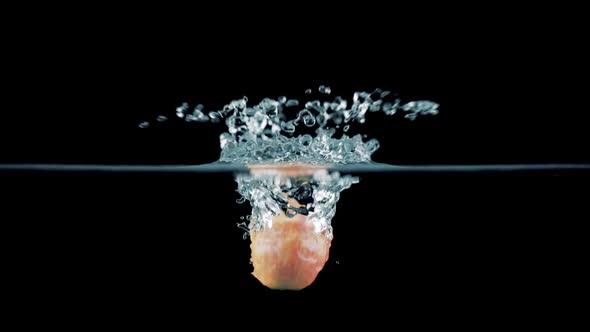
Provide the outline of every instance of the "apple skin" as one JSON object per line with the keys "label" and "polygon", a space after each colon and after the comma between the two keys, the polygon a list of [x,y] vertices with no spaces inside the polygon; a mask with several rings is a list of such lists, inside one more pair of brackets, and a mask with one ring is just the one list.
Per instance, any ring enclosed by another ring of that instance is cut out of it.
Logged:
{"label": "apple skin", "polygon": [[313,223],[307,220],[307,217],[299,214],[291,218],[282,213],[273,218],[272,226],[251,233],[251,246],[252,254],[251,259],[254,269],[253,274],[262,284],[271,289],[286,290],[300,290],[310,285],[316,278],[328,259],[331,240],[323,234],[315,231]]}

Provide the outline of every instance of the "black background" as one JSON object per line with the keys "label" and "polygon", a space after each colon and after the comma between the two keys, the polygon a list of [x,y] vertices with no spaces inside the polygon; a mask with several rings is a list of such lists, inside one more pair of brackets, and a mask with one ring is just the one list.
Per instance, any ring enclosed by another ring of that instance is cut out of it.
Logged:
{"label": "black background", "polygon": [[[329,261],[314,284],[302,292],[278,292],[265,289],[250,275],[249,244],[234,225],[249,207],[234,203],[237,196],[231,174],[87,174],[11,172],[2,174],[4,223],[16,227],[4,233],[11,241],[7,254],[15,261],[16,291],[21,294],[15,307],[55,308],[63,315],[123,315],[135,309],[144,313],[174,311],[181,318],[203,312],[201,307],[230,315],[245,310],[260,318],[269,308],[279,309],[278,318],[291,319],[290,311],[306,310],[332,319],[327,310],[387,312],[382,317],[414,317],[436,321],[478,318],[483,322],[513,317],[540,321],[559,320],[563,311],[576,316],[576,307],[564,304],[577,295],[586,244],[580,239],[587,212],[588,175],[579,172],[495,174],[361,174],[361,183],[342,193],[334,223],[335,235]],[[15,67],[16,111],[2,121],[3,162],[128,163],[202,163],[217,160],[220,126],[205,124],[188,126],[172,116],[180,102],[201,103],[214,108],[244,95],[255,101],[263,97],[300,96],[305,89],[327,84],[335,95],[351,96],[354,91],[381,88],[397,92],[403,100],[428,99],[441,103],[439,116],[409,121],[399,118],[369,117],[365,131],[382,142],[374,160],[399,164],[588,162],[588,136],[583,89],[568,77],[583,74],[576,39],[570,33],[552,37],[551,29],[498,34],[494,28],[477,30],[474,37],[461,32],[478,26],[470,21],[455,29],[397,30],[380,17],[376,26],[339,21],[322,24],[306,20],[303,28],[285,29],[301,22],[285,21],[256,25],[245,19],[226,33],[210,24],[185,34],[138,27],[105,34],[103,29],[90,29],[78,38],[69,24],[62,29],[36,30],[19,58],[27,64]],[[172,120],[148,129],[138,129],[139,122],[154,120],[160,114]],[[562,49],[562,58],[546,55],[546,48]],[[283,28],[278,37],[268,32],[279,26]]]}

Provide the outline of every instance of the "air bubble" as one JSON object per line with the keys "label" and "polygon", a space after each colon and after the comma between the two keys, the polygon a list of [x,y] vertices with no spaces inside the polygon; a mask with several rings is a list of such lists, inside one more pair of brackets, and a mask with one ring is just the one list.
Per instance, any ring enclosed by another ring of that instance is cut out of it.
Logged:
{"label": "air bubble", "polygon": [[311,135],[307,134],[300,136],[299,140],[301,145],[304,146],[308,146],[312,143],[313,139]]}
{"label": "air bubble", "polygon": [[295,126],[292,120],[287,122],[282,121],[281,124],[281,129],[284,131],[288,133],[292,133],[295,132]]}
{"label": "air bubble", "polygon": [[308,111],[304,111],[305,113],[303,116],[303,121],[305,126],[310,127],[314,126],[316,122],[316,121],[313,115]]}
{"label": "air bubble", "polygon": [[297,215],[297,212],[293,211],[293,210],[289,208],[285,211],[285,215],[289,218],[292,218]]}

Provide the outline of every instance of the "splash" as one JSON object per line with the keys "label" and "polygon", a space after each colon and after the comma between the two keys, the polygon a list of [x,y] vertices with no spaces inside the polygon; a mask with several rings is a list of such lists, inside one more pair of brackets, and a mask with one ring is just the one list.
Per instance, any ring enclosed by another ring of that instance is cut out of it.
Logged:
{"label": "splash", "polygon": [[[257,105],[249,106],[247,97],[231,101],[220,110],[206,113],[201,103],[192,108],[186,103],[177,108],[176,116],[188,122],[225,122],[228,130],[220,135],[221,152],[219,162],[246,165],[251,172],[235,174],[238,190],[242,197],[236,201],[241,204],[248,200],[253,209],[247,223],[241,222],[237,224],[251,239],[253,274],[263,284],[270,288],[298,290],[306,287],[312,283],[327,261],[333,233],[331,224],[341,192],[359,182],[359,178],[328,170],[333,164],[369,163],[373,153],[379,149],[379,142],[375,139],[365,140],[361,133],[348,137],[351,127],[366,122],[368,113],[383,112],[386,116],[401,113],[409,120],[414,120],[420,115],[433,115],[438,113],[438,103],[423,100],[403,103],[399,98],[389,99],[391,92],[377,89],[372,92],[355,92],[350,101],[338,96],[330,99],[331,87],[321,85],[317,92],[323,97],[303,102],[282,96],[276,99],[264,98]],[[304,95],[311,96],[312,92],[309,88]],[[145,122],[139,127],[149,127]]]}
{"label": "splash", "polygon": [[[390,99],[391,92],[377,89],[372,92],[355,92],[351,102],[339,96],[327,100],[332,91],[330,87],[321,85],[318,90],[322,97],[302,103],[297,99],[289,99],[283,96],[276,99],[265,98],[253,106],[249,106],[247,97],[231,101],[220,110],[206,113],[203,104],[198,104],[192,109],[186,102],[177,108],[176,115],[188,122],[225,122],[228,130],[220,135],[221,154],[219,161],[223,162],[249,164],[268,164],[300,162],[310,164],[338,164],[371,162],[371,155],[381,146],[376,139],[364,140],[362,135],[358,134],[351,137],[347,135],[352,125],[366,123],[368,113],[381,112],[388,116],[403,112],[405,119],[414,120],[421,115],[437,115],[439,103],[424,100],[402,103],[399,98]],[[305,94],[311,94],[311,90],[307,89]]]}
{"label": "splash", "polygon": [[248,200],[252,206],[252,214],[250,218],[249,231],[254,232],[262,230],[267,227],[272,228],[273,217],[282,213],[288,218],[292,218],[299,214],[307,217],[307,221],[313,224],[315,232],[323,234],[329,239],[333,237],[331,221],[336,212],[336,204],[340,196],[340,192],[351,187],[351,185],[359,182],[359,178],[348,175],[341,176],[339,172],[331,172],[321,169],[315,171],[310,175],[289,176],[280,171],[275,171],[247,174],[236,174],[236,180],[238,187],[238,192],[243,196],[237,201],[242,202]]}

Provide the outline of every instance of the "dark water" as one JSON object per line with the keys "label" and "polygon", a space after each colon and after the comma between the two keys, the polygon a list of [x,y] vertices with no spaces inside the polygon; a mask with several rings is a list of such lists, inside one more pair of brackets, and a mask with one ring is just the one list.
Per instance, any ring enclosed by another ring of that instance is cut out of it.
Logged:
{"label": "dark water", "polygon": [[565,300],[586,280],[587,243],[585,225],[589,219],[587,189],[590,184],[590,174],[579,172],[494,173],[406,174],[385,173],[361,174],[361,182],[342,193],[333,222],[334,238],[328,263],[313,285],[300,292],[270,291],[251,276],[249,240],[242,240],[242,231],[236,227],[239,217],[250,212],[248,204],[236,205],[235,183],[230,173],[191,174],[132,174],[7,172],[0,174],[2,183],[6,254],[14,267],[4,273],[14,278],[21,305],[52,307],[59,300],[64,310],[80,310],[77,304],[84,306],[102,303],[116,311],[131,307],[148,310],[196,310],[202,303],[226,303],[256,306],[260,303],[286,303],[345,309],[357,308],[360,303],[382,303],[409,313],[429,307],[444,308],[470,315],[497,308],[516,312],[526,307],[537,313],[579,309]]}

